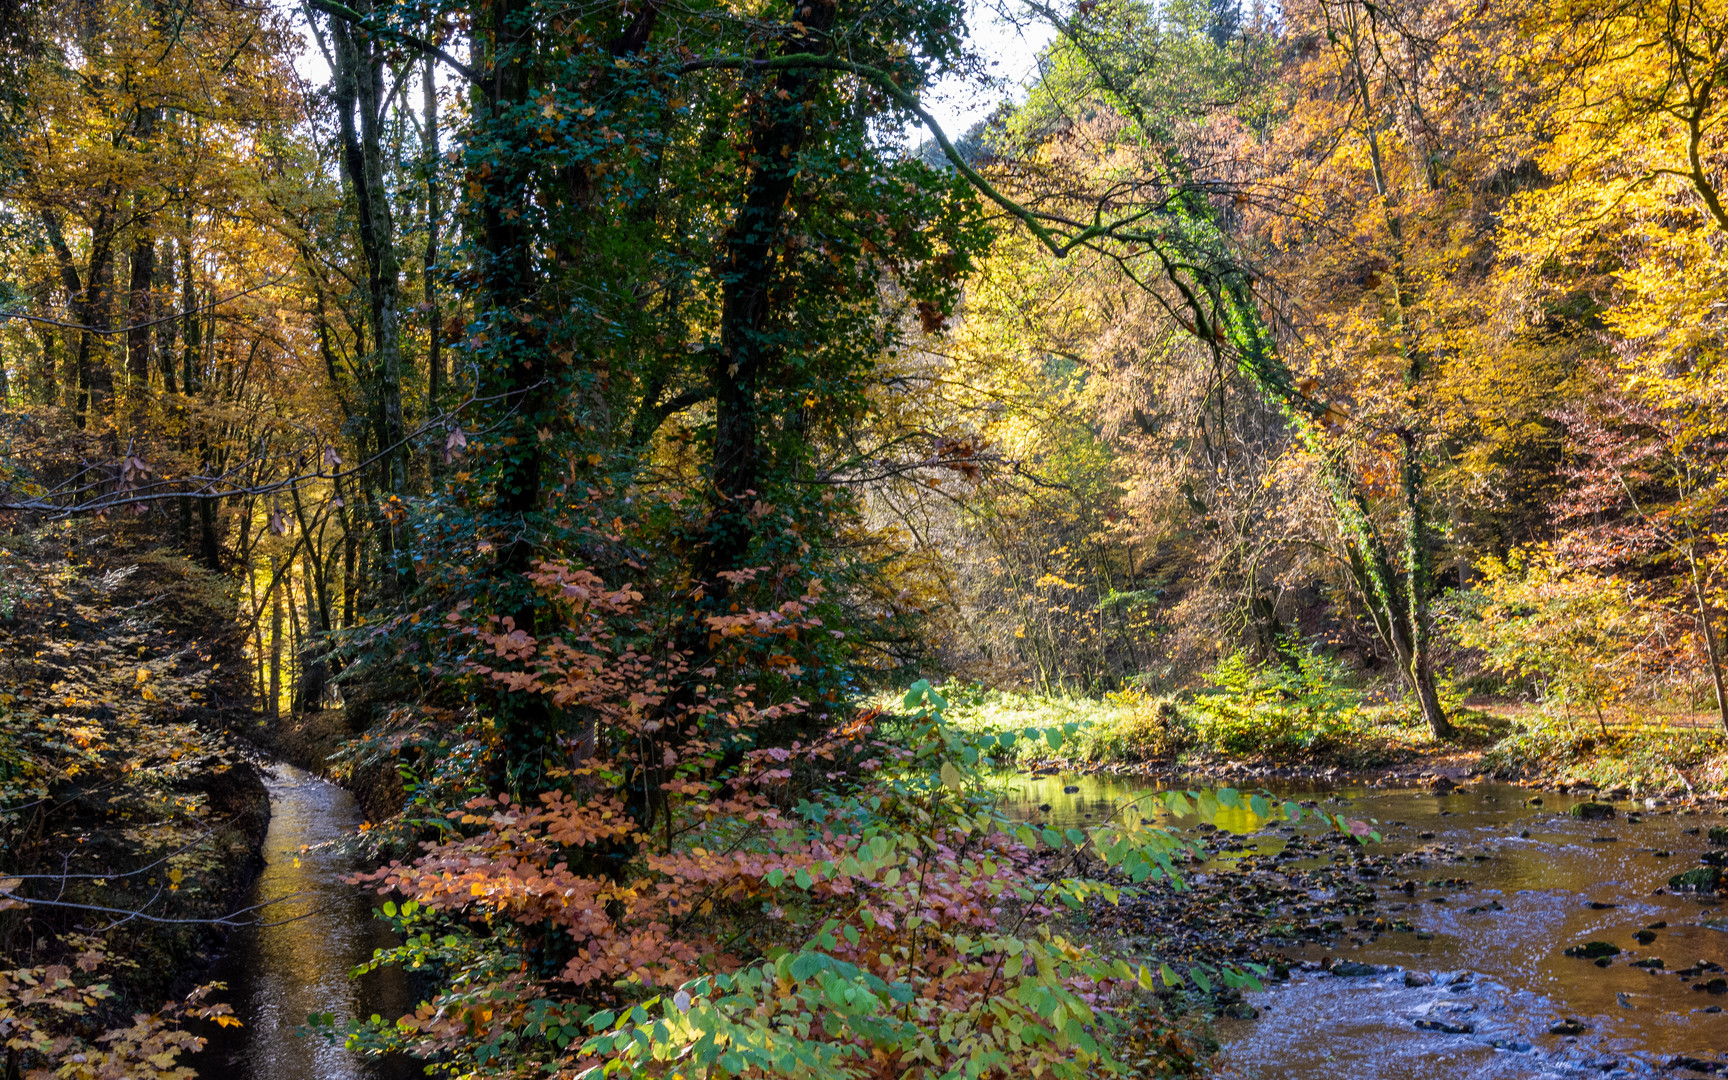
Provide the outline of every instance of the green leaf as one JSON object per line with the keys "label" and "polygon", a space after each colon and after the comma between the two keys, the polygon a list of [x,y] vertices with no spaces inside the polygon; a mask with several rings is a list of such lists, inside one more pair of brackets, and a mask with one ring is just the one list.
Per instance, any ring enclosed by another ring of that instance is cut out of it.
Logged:
{"label": "green leaf", "polygon": [[1174,988],[1180,986],[1182,981],[1177,972],[1167,963],[1160,964],[1160,975],[1164,983],[1167,987]]}
{"label": "green leaf", "polygon": [[944,762],[940,771],[942,783],[946,788],[957,793],[963,790],[963,782],[961,774],[952,762]]}

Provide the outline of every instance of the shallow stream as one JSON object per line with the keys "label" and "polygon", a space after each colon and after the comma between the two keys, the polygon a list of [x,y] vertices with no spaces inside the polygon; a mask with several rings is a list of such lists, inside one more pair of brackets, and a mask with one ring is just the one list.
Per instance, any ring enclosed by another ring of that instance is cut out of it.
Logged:
{"label": "shallow stream", "polygon": [[400,972],[386,967],[354,980],[348,973],[371,958],[375,948],[394,945],[389,926],[373,917],[373,898],[343,880],[353,869],[346,859],[330,851],[302,850],[352,834],[361,822],[360,811],[347,791],[292,766],[279,763],[264,775],[273,810],[263,853],[267,863],[254,887],[253,903],[276,901],[262,911],[263,925],[236,933],[213,978],[226,982],[227,990],[215,996],[231,1004],[244,1026],[209,1030],[210,1043],[189,1062],[202,1077],[224,1080],[382,1080],[420,1075],[413,1062],[365,1061],[320,1036],[303,1034],[309,1013],[334,1013],[340,1028],[352,1017],[403,1015],[411,1006]]}
{"label": "shallow stream", "polygon": [[[1728,994],[1706,990],[1728,967],[1728,909],[1719,897],[1673,893],[1667,878],[1699,865],[1708,829],[1722,819],[1621,800],[1611,820],[1579,820],[1566,813],[1579,798],[1531,792],[1507,785],[1482,785],[1443,796],[1423,790],[1350,787],[1321,791],[1272,786],[1280,797],[1317,800],[1327,811],[1375,821],[1385,840],[1369,849],[1388,858],[1422,857],[1407,874],[1364,874],[1356,889],[1373,888],[1376,912],[1410,930],[1345,929],[1320,940],[1293,939],[1284,949],[1292,977],[1246,999],[1258,1018],[1222,1020],[1215,1076],[1246,1080],[1377,1080],[1696,1076],[1700,1071],[1668,1068],[1677,1058],[1728,1062]],[[381,1080],[418,1073],[410,1062],[368,1062],[302,1030],[309,1012],[335,1013],[339,1027],[353,1016],[400,1015],[410,1004],[400,973],[386,967],[355,981],[347,973],[391,941],[388,927],[372,917],[372,898],[342,880],[351,868],[341,856],[314,847],[354,831],[360,812],[347,792],[291,766],[278,765],[267,776],[273,814],[254,900],[280,900],[266,910],[266,925],[236,934],[217,973],[244,1027],[217,1031],[193,1064],[202,1076],[259,1080]],[[1243,809],[1217,820],[1226,833],[1203,834],[1192,819],[1168,822],[1209,840],[1210,858],[1188,872],[1198,884],[1245,866],[1291,873],[1327,864],[1310,846],[1285,849],[1294,830]],[[1023,815],[1058,826],[1100,823],[1113,815],[1155,816],[1146,786],[1102,777],[1048,777],[1021,784],[1012,797]],[[1602,966],[1564,951],[1587,941],[1607,941],[1622,950]]]}
{"label": "shallow stream", "polygon": [[[1377,821],[1385,842],[1370,849],[1391,857],[1414,853],[1424,859],[1402,875],[1363,875],[1356,888],[1374,888],[1378,913],[1411,923],[1410,931],[1345,930],[1324,941],[1294,940],[1283,950],[1291,962],[1292,978],[1246,999],[1260,1017],[1220,1022],[1224,1046],[1215,1075],[1249,1080],[1428,1080],[1435,1078],[1693,1076],[1707,1073],[1673,1065],[1676,1058],[1728,1063],[1728,995],[1721,980],[1728,963],[1728,910],[1719,896],[1678,894],[1667,888],[1669,876],[1695,868],[1710,847],[1705,835],[1721,816],[1675,814],[1673,808],[1618,799],[1611,820],[1579,820],[1566,813],[1580,798],[1485,783],[1447,796],[1416,789],[1273,790],[1282,797],[1318,800],[1324,810]],[[1021,812],[1056,825],[1095,824],[1114,814],[1143,812],[1145,787],[1104,777],[1052,777],[1032,781],[1015,794]],[[1253,866],[1288,872],[1323,865],[1305,849],[1280,860],[1290,830],[1243,810],[1218,823],[1238,838],[1213,845],[1215,855],[1192,875],[1229,873],[1224,863],[1254,856]],[[1608,942],[1622,950],[1603,966],[1564,951],[1588,941]],[[1319,963],[1369,966],[1373,973],[1341,976],[1318,970]]]}

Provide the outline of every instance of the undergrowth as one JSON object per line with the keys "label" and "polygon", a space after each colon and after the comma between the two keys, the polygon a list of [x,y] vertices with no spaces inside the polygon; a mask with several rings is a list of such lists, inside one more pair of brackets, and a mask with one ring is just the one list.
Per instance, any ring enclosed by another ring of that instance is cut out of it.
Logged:
{"label": "undergrowth", "polygon": [[1607,729],[1592,721],[1539,712],[1507,726],[1511,729],[1482,755],[1482,768],[1502,777],[1529,777],[1556,783],[1589,783],[1601,788],[1626,788],[1639,793],[1657,791],[1676,794],[1720,790],[1728,780],[1728,736],[1717,730],[1679,728],[1659,723],[1620,724]]}

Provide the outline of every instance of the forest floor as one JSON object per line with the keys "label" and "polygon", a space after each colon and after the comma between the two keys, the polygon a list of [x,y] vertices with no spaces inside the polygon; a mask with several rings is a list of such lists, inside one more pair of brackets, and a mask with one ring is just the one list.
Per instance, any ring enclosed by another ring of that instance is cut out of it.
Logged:
{"label": "forest floor", "polygon": [[228,916],[245,903],[271,813],[258,768],[260,755],[238,732],[257,724],[231,582],[150,543],[131,541],[122,526],[62,525],[0,536],[0,818],[0,877],[32,905],[0,911],[0,957],[21,967],[68,963],[79,953],[116,993],[104,1011],[121,1018],[187,992],[220,950],[226,931],[205,921]]}
{"label": "forest floor", "polygon": [[[1217,699],[1190,699],[1116,695],[1103,700],[962,688],[952,694],[948,720],[962,728],[991,733],[1068,727],[1058,748],[1041,738],[1021,741],[1012,765],[1042,771],[1108,772],[1161,778],[1198,777],[1235,783],[1261,779],[1458,779],[1479,774],[1555,787],[1582,787],[1647,796],[1728,798],[1728,739],[1713,714],[1622,712],[1602,716],[1559,713],[1523,702],[1472,700],[1453,707],[1454,736],[1437,741],[1409,707],[1398,703],[1338,706],[1335,702],[1279,701],[1245,704]],[[890,717],[897,702],[886,696],[873,703]]]}

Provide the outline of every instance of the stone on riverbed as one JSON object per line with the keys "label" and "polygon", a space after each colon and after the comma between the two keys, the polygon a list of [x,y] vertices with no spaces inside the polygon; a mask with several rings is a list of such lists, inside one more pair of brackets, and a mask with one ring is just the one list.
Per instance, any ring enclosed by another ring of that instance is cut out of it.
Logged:
{"label": "stone on riverbed", "polygon": [[1451,1021],[1431,1019],[1422,1019],[1415,1021],[1415,1026],[1420,1030],[1451,1034],[1469,1034],[1474,1032],[1474,1027],[1472,1023],[1465,1021]]}
{"label": "stone on riverbed", "polygon": [[1702,866],[1670,878],[1668,883],[1670,888],[1689,890],[1700,892],[1714,892],[1720,887],[1723,877],[1722,870],[1712,866]]}
{"label": "stone on riverbed", "polygon": [[1715,826],[1710,828],[1708,835],[1709,842],[1713,844],[1728,846],[1728,826]]}
{"label": "stone on riverbed", "polygon": [[1615,809],[1611,804],[1598,802],[1585,802],[1574,805],[1569,812],[1572,817],[1582,820],[1598,820],[1611,818],[1615,816]]}
{"label": "stone on riverbed", "polygon": [[1566,1018],[1548,1028],[1549,1034],[1565,1036],[1576,1036],[1584,1033],[1590,1029],[1581,1022],[1573,1018]]}
{"label": "stone on riverbed", "polygon": [[1328,970],[1333,976],[1351,978],[1373,976],[1383,973],[1384,969],[1373,965],[1360,963],[1352,961],[1344,961],[1333,964]]}
{"label": "stone on riverbed", "polygon": [[1591,941],[1582,945],[1574,946],[1565,950],[1565,955],[1593,960],[1617,955],[1621,950],[1611,943],[1600,941]]}
{"label": "stone on riverbed", "polygon": [[1424,987],[1432,985],[1434,981],[1433,977],[1426,973],[1408,971],[1404,973],[1403,980],[1405,986],[1412,988]]}

